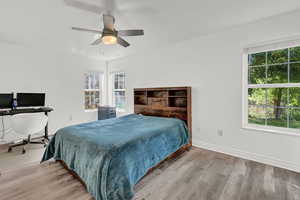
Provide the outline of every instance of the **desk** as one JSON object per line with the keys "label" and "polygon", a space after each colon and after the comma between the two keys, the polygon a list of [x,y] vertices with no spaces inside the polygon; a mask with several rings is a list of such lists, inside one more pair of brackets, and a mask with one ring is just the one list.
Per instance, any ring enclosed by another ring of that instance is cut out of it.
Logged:
{"label": "desk", "polygon": [[[31,113],[45,113],[46,116],[48,116],[48,113],[53,111],[53,108],[47,107],[41,107],[39,108],[29,108],[9,110],[0,110],[0,116],[10,116],[18,114]],[[45,133],[44,138],[49,141],[48,130],[48,122],[45,128]]]}

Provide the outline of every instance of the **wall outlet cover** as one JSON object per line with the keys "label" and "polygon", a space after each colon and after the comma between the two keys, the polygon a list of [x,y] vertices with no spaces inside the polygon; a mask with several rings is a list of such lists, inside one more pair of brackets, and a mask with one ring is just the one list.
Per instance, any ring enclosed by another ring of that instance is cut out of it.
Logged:
{"label": "wall outlet cover", "polygon": [[218,136],[223,136],[223,130],[219,129],[217,132]]}

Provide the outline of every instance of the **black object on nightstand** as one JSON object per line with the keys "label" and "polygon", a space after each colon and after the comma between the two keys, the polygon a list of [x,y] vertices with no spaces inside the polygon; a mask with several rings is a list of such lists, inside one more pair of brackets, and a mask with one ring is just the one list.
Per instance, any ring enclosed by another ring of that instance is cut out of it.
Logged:
{"label": "black object on nightstand", "polygon": [[113,118],[117,117],[116,116],[116,109],[115,107],[103,106],[99,106],[98,109],[98,120],[103,120]]}

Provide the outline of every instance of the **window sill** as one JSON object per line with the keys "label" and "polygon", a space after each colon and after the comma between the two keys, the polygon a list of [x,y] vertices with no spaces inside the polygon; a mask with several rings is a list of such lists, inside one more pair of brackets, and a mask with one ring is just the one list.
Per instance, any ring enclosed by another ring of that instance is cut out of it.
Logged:
{"label": "window sill", "polygon": [[119,113],[126,113],[126,110],[124,109],[116,109],[116,112]]}
{"label": "window sill", "polygon": [[97,112],[99,110],[97,109],[92,109],[88,110],[84,110],[84,112],[88,113],[93,112]]}
{"label": "window sill", "polygon": [[277,134],[281,135],[296,136],[300,137],[300,130],[294,129],[280,128],[264,126],[258,126],[247,124],[242,127],[243,130],[255,131],[266,134]]}

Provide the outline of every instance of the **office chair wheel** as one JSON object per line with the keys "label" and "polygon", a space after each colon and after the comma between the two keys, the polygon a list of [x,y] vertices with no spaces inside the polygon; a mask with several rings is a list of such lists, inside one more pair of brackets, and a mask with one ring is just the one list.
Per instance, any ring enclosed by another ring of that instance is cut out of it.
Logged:
{"label": "office chair wheel", "polygon": [[12,147],[9,147],[8,150],[8,152],[11,152],[12,151]]}
{"label": "office chair wheel", "polygon": [[22,150],[22,154],[25,154],[26,153],[26,149],[24,147]]}

